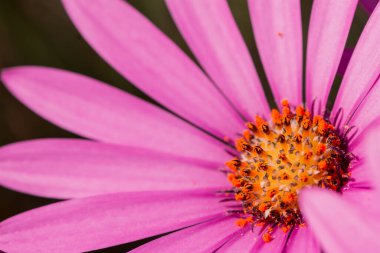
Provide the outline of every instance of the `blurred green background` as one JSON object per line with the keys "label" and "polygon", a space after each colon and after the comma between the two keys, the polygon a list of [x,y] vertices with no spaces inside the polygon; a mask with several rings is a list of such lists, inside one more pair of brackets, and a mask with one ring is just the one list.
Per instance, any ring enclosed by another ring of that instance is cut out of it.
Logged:
{"label": "blurred green background", "polygon": [[[89,47],[72,24],[65,12],[59,0],[0,0],[0,68],[21,65],[40,65],[56,67],[74,71],[91,76],[148,100],[150,100],[140,92],[131,84],[125,80],[111,68]],[[0,88],[0,145],[22,140],[51,137],[74,137],[76,136],[55,126],[40,118],[13,98],[1,83]],[[179,45],[190,57],[194,58],[175,26],[165,5],[163,0],[129,0],[129,2],[142,12]],[[38,198],[11,191],[0,187],[0,221],[18,213],[56,201],[49,199]],[[271,97],[268,86],[257,52],[249,19],[246,0],[229,0],[229,3],[251,53],[268,96]],[[367,15],[362,9],[358,8],[347,46],[354,46],[367,19]],[[302,1],[303,23],[304,32],[306,35],[312,0]],[[100,252],[124,252],[142,243],[137,242],[107,249]],[[336,88],[339,84],[339,78],[336,79]]]}

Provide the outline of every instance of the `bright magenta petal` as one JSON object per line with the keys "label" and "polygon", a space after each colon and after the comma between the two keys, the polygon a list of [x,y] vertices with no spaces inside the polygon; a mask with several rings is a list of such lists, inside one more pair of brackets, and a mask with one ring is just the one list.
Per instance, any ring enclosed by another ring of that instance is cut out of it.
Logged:
{"label": "bright magenta petal", "polygon": [[380,148],[380,128],[378,126],[365,132],[362,136],[357,139],[361,140],[356,142],[354,148],[352,151],[358,158],[357,164],[354,164],[351,172],[352,176],[351,177],[353,181],[349,183],[349,189],[343,192],[342,198],[353,203],[362,210],[376,215],[380,214],[379,196],[380,188],[380,172],[379,168],[380,160],[378,152]]}
{"label": "bright magenta petal", "polygon": [[314,1],[312,10],[308,36],[307,57],[306,80],[306,97],[308,105],[311,106],[313,100],[318,99],[323,107],[326,105],[330,90],[335,77],[344,48],[348,34],[356,8],[358,0],[348,0],[344,1],[328,0]]}
{"label": "bright magenta petal", "polygon": [[118,192],[166,190],[181,190],[212,187],[222,189],[229,187],[225,174],[217,170],[219,164],[207,164],[149,150],[100,143],[82,140],[48,139],[13,144],[0,148],[0,184],[15,190],[40,196],[58,198],[72,198]]}
{"label": "bright magenta petal", "polygon": [[360,138],[365,138],[369,130],[370,129],[375,128],[380,125],[380,98],[379,100],[380,94],[380,80],[378,80],[373,88],[369,92],[350,119],[347,123],[352,126],[356,127],[355,131],[357,132],[355,138],[354,142],[357,142]]}
{"label": "bright magenta petal", "polygon": [[[260,253],[280,253],[284,251],[284,247],[286,246],[286,242],[289,235],[289,232],[285,233],[280,229],[277,226],[272,234],[272,239],[273,240],[268,243],[265,242],[260,238],[254,246],[251,252]],[[262,237],[262,233],[261,235],[260,237]]]}
{"label": "bright magenta petal", "polygon": [[[351,177],[353,181],[349,183],[350,187],[357,188],[372,188],[373,186],[372,180],[372,176],[369,168],[367,162],[361,160],[360,158],[361,161],[357,163],[354,160],[352,166],[353,167],[350,171],[351,173]],[[354,153],[355,155],[358,153]]]}
{"label": "bright magenta petal", "polygon": [[365,212],[372,214],[378,215],[380,212],[380,206],[378,202],[379,197],[378,191],[376,191],[372,189],[362,189],[350,188],[352,189],[346,191],[342,193],[342,198],[353,204],[354,204],[362,210],[365,210]]}
{"label": "bright magenta petal", "polygon": [[217,252],[220,253],[252,253],[252,249],[256,243],[260,240],[262,240],[260,236],[260,232],[261,228],[256,227],[252,232],[249,228],[245,233],[242,233],[237,235],[220,248]]}
{"label": "bright magenta petal", "polygon": [[[359,168],[354,167],[353,172],[355,172],[366,179],[367,182],[370,182],[370,185],[380,191],[380,158],[379,154],[380,144],[380,125],[377,123],[370,128],[365,131],[362,135],[357,138],[358,140],[354,144],[354,148],[352,151],[359,159]],[[361,168],[362,172],[358,173]],[[357,176],[353,173],[353,177]]]}
{"label": "bright magenta petal", "polygon": [[298,228],[294,229],[290,238],[286,246],[286,253],[300,253],[304,252],[311,253],[320,253],[321,249],[310,229],[306,227],[307,228]]}
{"label": "bright magenta petal", "polygon": [[326,252],[331,253],[362,252],[377,252],[380,247],[380,242],[377,238],[380,231],[380,227],[377,219],[370,219],[376,217],[370,217],[364,209],[359,209],[357,205],[344,200],[341,196],[334,192],[320,189],[310,189],[305,191],[301,194],[300,203],[302,212],[306,219],[307,223],[321,243],[322,247]]}
{"label": "bright magenta petal", "polygon": [[225,242],[228,236],[229,236],[240,229],[235,224],[236,218],[226,218],[223,220],[212,221],[182,230],[160,238],[144,245],[132,251],[134,253],[154,253],[158,252],[163,253],[167,252],[170,253],[176,252],[189,253],[213,252]]}
{"label": "bright magenta petal", "polygon": [[205,191],[186,191],[184,192],[158,192],[124,193],[106,195],[66,201],[36,209],[13,217],[0,223],[0,249],[9,252],[25,252],[25,248],[29,252],[81,252],[98,249],[137,240],[198,223],[209,219],[223,212],[214,195]]}
{"label": "bright magenta petal", "polygon": [[288,99],[291,104],[297,105],[302,102],[302,30],[300,1],[296,0],[279,1],[275,0],[260,1],[254,0],[249,0],[250,13],[255,37],[262,62],[276,100],[278,102],[284,98]]}
{"label": "bright magenta petal", "polygon": [[205,1],[183,0],[166,0],[167,4],[176,23],[182,34],[195,55],[203,67],[209,75],[221,89],[230,99],[235,106],[248,118],[253,118],[255,114],[266,114],[269,110],[268,104],[249,53],[243,39],[235,22],[229,7],[227,1]]}
{"label": "bright magenta petal", "polygon": [[[357,188],[363,187],[380,190],[380,173],[379,166],[380,162],[378,153],[380,146],[380,135],[379,120],[375,121],[368,127],[363,129],[359,128],[359,135],[355,137],[354,141],[349,145],[350,151],[358,158],[353,161],[352,171],[351,172],[353,181],[349,184]],[[360,109],[356,115],[367,114],[372,114],[371,112],[372,108],[368,108],[364,109]],[[378,201],[371,202],[365,201],[366,205],[368,204],[373,206],[375,203],[375,209]],[[373,97],[373,102],[379,99],[374,97]],[[375,88],[378,89],[378,86]],[[350,192],[347,193],[351,194]]]}
{"label": "bright magenta petal", "polygon": [[356,46],[347,68],[334,104],[333,115],[336,114],[339,108],[343,108],[345,118],[346,117],[354,112],[373,85],[377,79],[380,73],[380,50],[378,50],[380,37],[380,8],[376,8],[367,23]]}
{"label": "bright magenta petal", "polygon": [[368,133],[366,143],[365,141],[366,153],[366,158],[365,156],[368,166],[368,167],[372,176],[372,180],[374,187],[379,194],[380,190],[380,158],[379,154],[380,146],[380,128],[379,125],[376,129],[372,129],[372,131]]}
{"label": "bright magenta petal", "polygon": [[92,0],[90,5],[86,0],[63,0],[64,6],[77,28],[92,47],[111,65],[125,77],[153,98],[173,111],[201,127],[221,137],[234,134],[241,128],[239,117],[200,69],[166,36],[141,14],[127,3],[121,0]]}
{"label": "bright magenta petal", "polygon": [[220,162],[227,157],[220,143],[205,134],[168,113],[146,102],[96,80],[74,73],[51,68],[37,67],[17,67],[4,70],[2,74],[2,80],[13,94],[30,108],[48,120],[62,127],[85,137],[106,142],[139,147],[168,152],[174,154]]}

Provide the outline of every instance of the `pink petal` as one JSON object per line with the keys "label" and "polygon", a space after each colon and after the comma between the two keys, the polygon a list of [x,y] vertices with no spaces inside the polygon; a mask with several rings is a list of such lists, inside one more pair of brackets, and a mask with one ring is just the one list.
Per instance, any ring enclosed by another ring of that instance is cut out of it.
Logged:
{"label": "pink petal", "polygon": [[352,162],[352,164],[353,168],[350,170],[351,174],[351,178],[353,181],[349,183],[350,188],[363,188],[373,187],[371,171],[368,168],[368,164],[364,161],[360,161],[358,162]]}
{"label": "pink petal", "polygon": [[377,80],[375,86],[369,91],[368,95],[364,98],[362,102],[358,107],[356,111],[351,115],[351,117],[347,123],[352,126],[355,126],[357,131],[356,136],[354,142],[360,138],[364,138],[369,128],[373,128],[378,126],[380,121],[380,102],[379,98],[380,94],[380,80]]}
{"label": "pink petal", "polygon": [[140,239],[173,230],[207,220],[223,212],[214,195],[205,191],[187,191],[185,192],[156,192],[122,193],[98,196],[61,202],[33,210],[13,217],[0,223],[0,249],[9,252],[25,252],[25,248],[29,252],[81,252],[103,248]]}
{"label": "pink petal", "polygon": [[261,233],[260,238],[254,246],[251,252],[260,253],[282,253],[286,244],[287,239],[289,235],[289,232],[285,233],[280,229],[279,228],[275,228],[274,233],[273,231],[272,236],[273,240],[268,243],[264,242],[261,237],[263,237]]}
{"label": "pink petal", "polygon": [[343,198],[349,201],[369,213],[380,214],[380,206],[378,203],[378,199],[380,187],[380,172],[379,167],[380,161],[378,153],[380,138],[380,128],[378,126],[367,130],[362,136],[357,138],[358,141],[353,144],[355,144],[351,152],[353,152],[358,158],[357,164],[353,164],[352,175],[353,182],[349,183],[349,189],[343,192]]}
{"label": "pink petal", "polygon": [[[363,188],[373,187],[372,177],[370,169],[368,167],[368,159],[367,147],[368,143],[366,141],[368,137],[366,133],[365,135],[359,135],[359,137],[355,137],[353,141],[348,145],[349,150],[356,158],[351,162],[350,167],[351,176],[352,182],[349,182],[349,188]],[[358,129],[361,133],[360,129]]]}
{"label": "pink petal", "polygon": [[182,230],[160,238],[144,245],[132,251],[134,253],[145,253],[158,252],[162,253],[166,252],[170,253],[174,252],[189,253],[214,252],[222,244],[226,241],[226,237],[227,237],[240,229],[234,223],[237,218],[225,218],[222,220],[218,219],[218,220],[209,222]]}
{"label": "pink petal", "polygon": [[308,39],[307,54],[306,83],[306,97],[309,107],[315,99],[319,99],[323,107],[327,102],[328,96],[337,71],[351,25],[356,8],[358,0],[348,0],[344,1],[329,0],[315,1],[313,5],[310,22]]}
{"label": "pink petal", "polygon": [[2,70],[2,80],[13,94],[30,108],[48,120],[62,127],[85,137],[106,142],[133,146],[168,152],[174,154],[220,162],[228,157],[222,149],[223,147],[220,143],[198,130],[158,108],[119,90],[93,79],[77,74],[52,68],[36,67],[18,67]]}
{"label": "pink petal", "polygon": [[229,241],[222,247],[216,252],[221,253],[249,253],[253,252],[251,251],[254,245],[260,240],[262,240],[260,236],[260,228],[254,228],[253,233],[250,229],[243,234],[239,234]]}
{"label": "pink petal", "polygon": [[63,0],[64,5],[69,15],[78,29],[91,46],[111,65],[121,74],[153,98],[173,111],[201,127],[221,137],[234,134],[241,129],[241,120],[214,86],[196,65],[170,40],[147,19],[127,3],[121,0],[93,0],[89,5],[87,0]]}
{"label": "pink petal", "polygon": [[266,114],[269,110],[266,99],[251,58],[243,39],[235,22],[229,7],[227,1],[205,1],[183,0],[165,0],[177,25],[185,39],[204,69],[238,109],[244,115],[249,118],[253,118],[255,114]]}
{"label": "pink petal", "polygon": [[324,250],[329,253],[364,252],[377,252],[380,247],[380,242],[378,239],[378,234],[380,230],[379,224],[374,222],[365,212],[363,209],[358,209],[356,205],[344,200],[335,192],[319,189],[310,189],[305,191],[301,194],[300,203],[302,212],[306,219],[308,224],[313,231],[315,235],[319,240]]}
{"label": "pink petal", "polygon": [[0,148],[0,184],[18,191],[45,197],[62,198],[70,198],[118,192],[166,190],[183,190],[209,187],[223,189],[230,187],[225,174],[217,170],[219,164],[207,164],[149,150],[105,144],[90,141],[69,139],[47,139],[43,140],[30,141],[13,144]]}
{"label": "pink petal", "polygon": [[342,198],[348,202],[353,204],[360,208],[361,210],[365,210],[366,213],[377,215],[380,213],[380,207],[378,203],[378,192],[370,189],[361,189],[351,188],[348,190],[343,192],[342,197]]}
{"label": "pink petal", "polygon": [[352,170],[351,170],[353,182],[349,183],[348,190],[344,191],[342,197],[349,202],[354,204],[361,209],[366,211],[367,213],[380,214],[380,206],[378,203],[378,198],[380,181],[379,158],[378,154],[380,138],[379,126],[365,132],[362,137],[356,138],[361,141],[356,142],[351,152],[358,157],[358,161],[352,165]]}
{"label": "pink petal", "polygon": [[[380,162],[378,154],[380,138],[379,130],[380,132],[379,124],[375,122],[375,123],[366,128],[362,129],[358,128],[360,133],[349,146],[350,148],[350,152],[354,154],[357,158],[352,163],[352,170],[351,170],[353,182],[349,184],[354,188],[370,187],[371,189],[376,188],[380,185],[380,173],[379,166]],[[362,114],[370,113],[371,109],[370,108],[358,111],[358,115]]]}
{"label": "pink petal", "polygon": [[286,246],[286,253],[298,253],[302,252],[313,253],[320,253],[321,249],[310,229],[306,227],[307,228],[302,228],[294,229],[290,238]]}
{"label": "pink petal", "polygon": [[378,127],[369,132],[367,138],[365,148],[366,146],[366,154],[367,152],[366,159],[367,165],[372,175],[372,179],[373,183],[378,194],[380,191],[380,167],[379,169],[380,161],[379,153],[380,147],[380,128],[378,125]]}
{"label": "pink petal", "polygon": [[350,61],[334,104],[333,115],[336,114],[339,108],[343,108],[345,118],[346,117],[354,112],[368,92],[374,84],[380,73],[380,50],[378,50],[380,35],[380,8],[377,8],[373,13],[367,23],[357,44]]}
{"label": "pink petal", "polygon": [[291,104],[297,105],[302,102],[302,30],[300,1],[296,0],[281,1],[275,0],[260,1],[254,0],[249,0],[250,13],[256,41],[263,65],[274,94],[276,100],[280,101],[284,98],[288,99]]}
{"label": "pink petal", "polygon": [[364,172],[359,173],[365,177],[375,189],[380,190],[380,167],[379,169],[380,161],[379,153],[380,145],[380,125],[377,124],[363,132],[362,136],[357,137],[358,141],[356,142],[352,151],[359,159],[360,166],[359,169],[355,168],[353,172],[360,169]]}

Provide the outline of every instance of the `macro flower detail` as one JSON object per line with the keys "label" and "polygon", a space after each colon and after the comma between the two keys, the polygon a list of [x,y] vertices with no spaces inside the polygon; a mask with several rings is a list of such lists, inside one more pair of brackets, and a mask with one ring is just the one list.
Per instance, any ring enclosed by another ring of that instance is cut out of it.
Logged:
{"label": "macro flower detail", "polygon": [[12,94],[29,108],[45,119],[86,139],[39,139],[10,144],[0,148],[0,185],[14,190],[39,196],[66,200],[16,215],[0,223],[0,250],[14,252],[82,252],[100,249],[168,233],[137,248],[133,252],[352,252],[376,252],[380,246],[377,235],[380,230],[378,201],[380,180],[378,154],[380,102],[380,52],[377,47],[380,37],[380,6],[374,9],[352,54],[333,105],[329,99],[358,1],[314,1],[311,13],[306,51],[303,57],[302,23],[300,1],[248,0],[248,6],[256,43],[274,101],[271,109],[254,65],[227,1],[165,0],[166,4],[175,23],[196,59],[197,65],[153,24],[127,2],[117,0],[62,0],[65,9],[80,33],[96,52],[116,70],[163,107],[158,107],[95,79],[65,70],[38,66],[13,67],[1,70],[1,80]]}
{"label": "macro flower detail", "polygon": [[[236,149],[240,152],[240,156],[234,158],[225,164],[231,169],[228,178],[234,188],[235,199],[242,202],[242,208],[240,212],[244,218],[238,219],[238,225],[257,224],[264,223],[269,224],[268,232],[263,234],[263,240],[270,241],[270,234],[273,230],[272,226],[280,226],[286,233],[291,227],[304,225],[304,221],[298,206],[298,196],[301,190],[307,187],[314,186],[339,191],[348,183],[350,176],[348,169],[353,156],[346,151],[346,144],[336,131],[331,123],[327,122],[319,115],[312,117],[309,111],[300,106],[296,107],[296,113],[291,112],[288,101],[283,101],[282,113],[275,109],[272,110],[272,119],[270,124],[257,115],[255,123],[247,123],[248,129],[243,132],[243,136],[236,141]],[[238,208],[234,207],[231,211],[238,212]]]}

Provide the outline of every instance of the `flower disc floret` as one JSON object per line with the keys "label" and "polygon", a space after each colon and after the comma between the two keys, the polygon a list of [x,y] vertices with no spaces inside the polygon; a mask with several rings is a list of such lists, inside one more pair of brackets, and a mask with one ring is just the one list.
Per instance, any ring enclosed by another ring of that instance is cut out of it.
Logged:
{"label": "flower disc floret", "polygon": [[[255,121],[246,123],[247,128],[243,133],[242,137],[236,140],[236,149],[240,155],[225,163],[230,170],[227,178],[232,184],[236,200],[241,202],[245,221],[240,220],[238,224],[257,223],[276,224],[282,226],[286,231],[289,226],[300,225],[304,223],[298,204],[298,196],[302,188],[315,186],[340,191],[348,182],[350,175],[348,171],[349,160],[347,154],[344,140],[338,133],[330,122],[319,115],[312,116],[310,112],[302,106],[297,106],[294,113],[291,109],[286,99],[282,104],[282,111],[272,110],[270,123],[257,115]],[[263,241],[270,241],[270,237],[266,235]]]}

